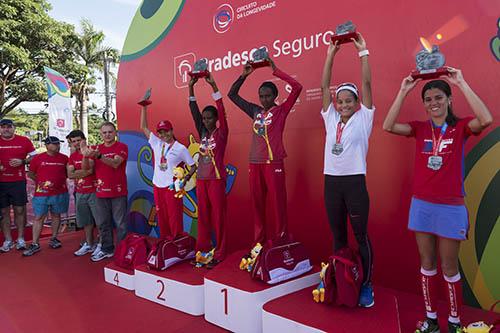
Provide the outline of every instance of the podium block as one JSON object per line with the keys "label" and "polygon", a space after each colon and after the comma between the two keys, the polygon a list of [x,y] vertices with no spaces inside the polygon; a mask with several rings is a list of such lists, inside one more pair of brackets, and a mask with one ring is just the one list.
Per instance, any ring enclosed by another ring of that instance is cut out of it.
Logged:
{"label": "podium block", "polygon": [[315,303],[312,298],[312,288],[306,288],[276,299],[267,303],[263,306],[263,332],[292,332],[309,333],[328,332],[333,333],[356,332],[370,332],[401,333],[400,322],[397,298],[388,290],[381,288],[375,288],[375,305],[371,308],[353,308]]}
{"label": "podium block", "polygon": [[319,283],[319,275],[317,268],[299,277],[274,285],[270,285],[260,281],[252,280],[248,272],[240,270],[238,266],[242,256],[247,252],[239,251],[230,256],[211,271],[205,277],[205,319],[216,325],[235,332],[262,332],[262,305],[268,301],[276,298]]}
{"label": "podium block", "polygon": [[196,268],[187,262],[183,262],[172,266],[163,271],[157,271],[149,269],[146,265],[141,265],[135,269],[135,292],[136,296],[144,298],[156,303],[196,316],[204,315],[204,276],[207,272],[207,268]]}
{"label": "podium block", "polygon": [[134,282],[134,271],[125,269],[117,266],[113,261],[104,267],[104,274],[106,282],[119,287],[123,288],[127,290],[134,290],[135,283]]}

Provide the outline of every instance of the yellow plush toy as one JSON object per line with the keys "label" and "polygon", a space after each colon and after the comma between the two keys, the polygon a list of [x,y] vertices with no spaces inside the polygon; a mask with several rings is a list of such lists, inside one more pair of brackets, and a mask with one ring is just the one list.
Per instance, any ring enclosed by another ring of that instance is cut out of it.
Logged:
{"label": "yellow plush toy", "polygon": [[312,291],[313,296],[313,300],[318,303],[319,302],[324,302],[325,291],[324,280],[327,268],[328,268],[329,264],[324,264],[326,263],[321,262],[321,266],[320,277],[321,280],[319,286],[318,284],[317,288]]}
{"label": "yellow plush toy", "polygon": [[480,322],[475,322],[470,324],[465,328],[463,330],[464,332],[469,333],[488,333],[493,326],[492,325],[488,326],[487,324],[482,321],[478,321]]}
{"label": "yellow plush toy", "polygon": [[174,189],[176,192],[174,196],[174,197],[178,198],[182,198],[186,193],[184,189],[185,178],[184,169],[181,167],[177,167],[173,169],[173,175],[175,179],[174,184]]}
{"label": "yellow plush toy", "polygon": [[199,268],[200,267],[204,267],[202,266],[206,265],[212,261],[214,257],[214,252],[215,248],[208,252],[204,252],[198,251],[197,252],[195,256],[196,265],[195,266]]}
{"label": "yellow plush toy", "polygon": [[239,267],[242,270],[246,270],[249,272],[251,271],[256,259],[260,253],[262,249],[262,245],[258,242],[252,249],[250,253],[250,257],[242,258]]}

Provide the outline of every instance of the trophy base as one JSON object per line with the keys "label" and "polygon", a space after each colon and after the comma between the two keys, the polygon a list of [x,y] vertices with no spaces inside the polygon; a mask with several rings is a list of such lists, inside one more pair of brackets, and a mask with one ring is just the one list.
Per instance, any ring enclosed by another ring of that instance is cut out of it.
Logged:
{"label": "trophy base", "polygon": [[210,76],[209,75],[209,71],[208,70],[197,72],[188,72],[189,75],[193,78],[197,78],[197,79]]}
{"label": "trophy base", "polygon": [[153,101],[147,100],[143,100],[137,103],[138,104],[142,106],[147,106],[153,103],[151,102]]}
{"label": "trophy base", "polygon": [[412,78],[415,79],[419,79],[427,80],[436,79],[441,76],[444,76],[448,74],[448,70],[444,67],[442,67],[435,69],[423,70],[419,71],[414,69],[411,73]]}
{"label": "trophy base", "polygon": [[267,60],[263,60],[265,61],[259,61],[255,62],[251,61],[248,62],[251,66],[254,70],[255,69],[263,67],[268,67],[270,64],[271,63]]}
{"label": "trophy base", "polygon": [[334,45],[337,40],[339,45],[347,43],[352,42],[351,38],[357,39],[358,37],[357,32],[355,31],[344,34],[338,35],[332,35],[331,40]]}

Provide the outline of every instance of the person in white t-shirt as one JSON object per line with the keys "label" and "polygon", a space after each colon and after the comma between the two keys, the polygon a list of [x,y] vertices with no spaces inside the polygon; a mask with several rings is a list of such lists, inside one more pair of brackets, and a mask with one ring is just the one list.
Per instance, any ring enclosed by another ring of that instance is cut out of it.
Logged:
{"label": "person in white t-shirt", "polygon": [[368,142],[372,128],[374,112],[371,87],[371,74],[368,59],[368,52],[364,38],[358,33],[358,39],[352,39],[360,57],[362,76],[362,98],[360,102],[358,87],[351,83],[343,83],[335,88],[335,103],[333,103],[330,88],[333,60],[340,48],[338,42],[329,46],[322,76],[323,108],[321,112],[324,121],[326,132],[326,139],[324,159],[325,186],[324,190],[325,204],[329,222],[334,238],[334,251],[348,246],[347,234],[347,216],[349,220],[358,244],[363,266],[363,274],[364,278],[360,293],[359,306],[370,307],[374,305],[374,296],[371,282],[373,254],[367,231],[369,200],[365,179],[366,171],[366,157],[368,149]]}
{"label": "person in white t-shirt", "polygon": [[173,127],[170,121],[166,120],[160,121],[157,125],[155,134],[150,131],[147,125],[147,106],[144,105],[141,110],[141,116],[140,125],[154,153],[154,164],[153,183],[154,197],[161,239],[172,238],[177,238],[183,234],[183,200],[174,196],[176,192],[170,188],[174,182],[173,169],[183,164],[189,166],[189,171],[184,180],[183,185],[188,182],[196,170],[196,165],[188,150],[184,145],[177,141],[173,133]]}

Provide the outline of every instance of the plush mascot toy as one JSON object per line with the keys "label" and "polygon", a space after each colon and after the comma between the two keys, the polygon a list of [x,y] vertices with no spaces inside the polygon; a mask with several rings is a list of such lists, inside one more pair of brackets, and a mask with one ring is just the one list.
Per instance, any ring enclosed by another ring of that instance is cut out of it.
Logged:
{"label": "plush mascot toy", "polygon": [[248,272],[252,272],[251,271],[256,259],[260,253],[262,249],[262,245],[258,242],[251,251],[250,256],[242,258],[239,267],[242,270],[247,270]]}
{"label": "plush mascot toy", "polygon": [[325,296],[325,283],[324,281],[327,269],[329,265],[328,263],[326,264],[322,262],[321,264],[320,279],[321,279],[320,283],[317,287],[317,288],[312,291],[313,296],[313,300],[318,303],[320,302],[324,302]]}
{"label": "plush mascot toy", "polygon": [[468,325],[463,330],[464,332],[469,333],[488,333],[493,326],[491,324],[490,326],[483,322],[484,321],[478,321],[480,322],[475,322]]}
{"label": "plush mascot toy", "polygon": [[208,252],[204,252],[198,251],[196,254],[195,259],[195,263],[196,261],[195,267],[199,268],[209,264],[213,259],[214,255],[214,250],[216,249],[212,249],[212,250]]}
{"label": "plush mascot toy", "polygon": [[184,177],[185,179],[184,169],[181,167],[177,167],[173,169],[173,175],[175,179],[173,185],[170,189],[175,190],[176,193],[175,193],[174,197],[178,198],[182,198],[186,193],[184,189],[185,181]]}

